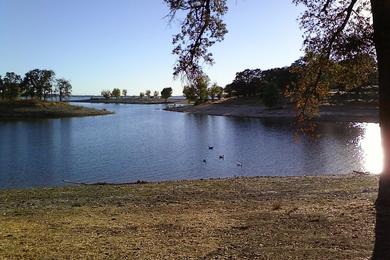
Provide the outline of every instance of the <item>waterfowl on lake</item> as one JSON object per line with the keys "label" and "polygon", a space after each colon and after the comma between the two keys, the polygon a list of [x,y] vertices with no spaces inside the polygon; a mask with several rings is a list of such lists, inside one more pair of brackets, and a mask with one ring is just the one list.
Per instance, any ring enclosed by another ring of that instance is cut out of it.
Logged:
{"label": "waterfowl on lake", "polygon": [[202,161],[203,163],[207,163],[206,159],[203,159]]}
{"label": "waterfowl on lake", "polygon": [[213,150],[214,147],[212,146],[208,146],[208,148],[209,150]]}
{"label": "waterfowl on lake", "polygon": [[222,160],[224,160],[224,155],[219,155],[219,159]]}
{"label": "waterfowl on lake", "polygon": [[242,168],[243,164],[241,161],[237,161],[236,166],[237,164],[237,166]]}

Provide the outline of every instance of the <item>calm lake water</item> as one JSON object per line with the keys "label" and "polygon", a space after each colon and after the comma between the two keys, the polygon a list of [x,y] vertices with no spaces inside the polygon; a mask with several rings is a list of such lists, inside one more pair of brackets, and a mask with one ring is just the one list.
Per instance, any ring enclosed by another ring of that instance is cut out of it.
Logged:
{"label": "calm lake water", "polygon": [[[11,122],[0,122],[0,188],[48,186],[64,185],[63,180],[78,182],[131,182],[139,180],[152,181],[227,177],[232,176],[280,176],[334,174],[343,174],[358,170],[378,173],[381,169],[380,133],[378,124],[354,123],[320,123],[319,128],[320,136],[316,139],[294,137],[294,127],[288,122],[278,122],[266,120],[196,115],[162,111],[164,105],[137,105],[81,104],[116,111],[115,115],[91,117]],[[224,155],[224,160],[218,159],[219,155]],[[214,150],[209,150],[207,146],[214,146]],[[242,162],[242,167],[237,166],[238,161]]]}

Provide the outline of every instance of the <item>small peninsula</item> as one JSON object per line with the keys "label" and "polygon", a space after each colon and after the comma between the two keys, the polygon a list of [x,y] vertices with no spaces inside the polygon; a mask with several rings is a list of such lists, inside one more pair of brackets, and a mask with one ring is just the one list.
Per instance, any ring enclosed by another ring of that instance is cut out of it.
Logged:
{"label": "small peninsula", "polygon": [[75,117],[92,116],[112,114],[112,112],[105,110],[101,110],[79,106],[71,105],[67,103],[61,102],[48,102],[36,100],[16,100],[14,101],[0,101],[0,120],[27,119],[50,118]]}

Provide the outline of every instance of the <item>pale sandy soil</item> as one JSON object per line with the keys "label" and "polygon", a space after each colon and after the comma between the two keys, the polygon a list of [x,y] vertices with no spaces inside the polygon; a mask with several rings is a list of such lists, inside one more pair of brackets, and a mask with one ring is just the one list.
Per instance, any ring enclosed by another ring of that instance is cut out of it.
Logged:
{"label": "pale sandy soil", "polygon": [[[292,107],[278,108],[270,109],[259,103],[243,101],[239,100],[233,101],[208,103],[196,106],[191,105],[187,105],[179,107],[172,107],[167,110],[169,111],[182,112],[199,114],[203,114],[221,116],[250,117],[257,118],[267,118],[292,119],[296,118],[296,113]],[[343,106],[322,106],[320,109],[320,113],[316,120],[321,121],[357,122],[379,122],[379,111],[377,106],[369,105],[345,105]]]}

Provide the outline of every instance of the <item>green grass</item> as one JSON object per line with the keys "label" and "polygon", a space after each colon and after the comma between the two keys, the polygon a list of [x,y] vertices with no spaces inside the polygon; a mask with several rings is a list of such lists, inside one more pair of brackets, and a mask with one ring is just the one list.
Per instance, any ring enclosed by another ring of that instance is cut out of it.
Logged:
{"label": "green grass", "polygon": [[373,246],[375,213],[373,204],[377,191],[377,176],[348,175],[336,177],[239,178],[230,179],[169,182],[136,185],[72,186],[56,188],[17,190],[0,190],[0,258],[57,259],[65,258],[148,259],[179,259],[190,258],[223,259],[227,258],[240,259],[365,259],[369,257]]}

